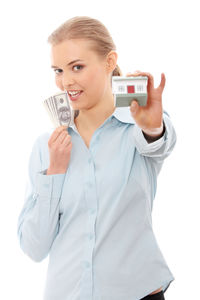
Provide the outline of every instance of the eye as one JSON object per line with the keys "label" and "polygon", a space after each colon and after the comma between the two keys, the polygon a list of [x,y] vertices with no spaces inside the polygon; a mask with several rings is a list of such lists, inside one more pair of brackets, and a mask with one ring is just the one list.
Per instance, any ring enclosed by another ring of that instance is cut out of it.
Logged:
{"label": "eye", "polygon": [[54,69],[54,71],[56,74],[60,74],[62,71],[62,69]]}
{"label": "eye", "polygon": [[74,65],[76,66],[73,66],[73,68],[78,67],[80,67],[76,70],[80,70],[84,67],[81,65]]}

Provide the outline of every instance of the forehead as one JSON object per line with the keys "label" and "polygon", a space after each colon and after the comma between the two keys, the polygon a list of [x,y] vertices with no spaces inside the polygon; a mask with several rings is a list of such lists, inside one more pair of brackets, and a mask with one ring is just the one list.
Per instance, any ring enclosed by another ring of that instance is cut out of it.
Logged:
{"label": "forehead", "polygon": [[92,50],[92,42],[87,40],[79,39],[73,39],[71,40],[66,40],[56,45],[52,45],[51,48],[51,60],[53,64],[57,64],[58,65],[63,63],[68,63],[76,59],[86,60],[93,59],[98,59],[98,56],[95,51]]}

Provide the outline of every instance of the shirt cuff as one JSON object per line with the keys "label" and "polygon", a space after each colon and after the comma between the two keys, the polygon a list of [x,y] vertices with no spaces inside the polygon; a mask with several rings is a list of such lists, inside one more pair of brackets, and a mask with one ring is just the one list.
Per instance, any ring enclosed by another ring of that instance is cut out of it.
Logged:
{"label": "shirt cuff", "polygon": [[163,125],[159,128],[152,131],[142,131],[144,136],[148,143],[151,143],[159,139],[164,135],[165,131],[165,124],[163,120],[162,124]]}
{"label": "shirt cuff", "polygon": [[163,119],[165,130],[164,134],[158,139],[156,141],[149,143],[144,136],[142,129],[136,124],[135,123],[134,130],[134,139],[136,146],[136,147],[140,154],[148,154],[152,152],[152,153],[158,150],[164,143],[166,141],[168,132],[166,123],[164,119]]}
{"label": "shirt cuff", "polygon": [[36,193],[40,196],[47,198],[58,198],[61,196],[63,183],[64,183],[64,180],[66,173],[62,174],[58,174],[46,175],[47,168],[46,170],[36,173]]}

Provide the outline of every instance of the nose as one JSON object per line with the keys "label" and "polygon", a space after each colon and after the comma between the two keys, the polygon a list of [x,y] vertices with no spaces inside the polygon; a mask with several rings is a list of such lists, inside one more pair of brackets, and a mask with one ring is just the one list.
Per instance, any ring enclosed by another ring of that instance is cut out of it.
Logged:
{"label": "nose", "polygon": [[74,76],[66,73],[64,73],[62,77],[62,84],[65,90],[71,89],[69,88],[72,86],[73,86],[75,81],[74,81],[73,77]]}

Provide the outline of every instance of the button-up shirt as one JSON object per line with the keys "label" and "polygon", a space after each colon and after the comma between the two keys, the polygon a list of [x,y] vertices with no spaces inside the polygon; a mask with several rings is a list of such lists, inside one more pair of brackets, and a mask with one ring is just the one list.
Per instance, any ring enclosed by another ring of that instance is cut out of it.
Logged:
{"label": "button-up shirt", "polygon": [[176,135],[168,114],[164,112],[163,117],[165,132],[163,136],[152,143],[148,143],[141,130],[132,118],[129,107],[115,108],[115,110],[94,133],[88,148],[80,135],[74,123],[74,117],[68,128],[68,132],[71,136],[72,146],[70,161],[66,173],[62,174],[45,175],[49,165],[48,141],[54,129],[42,134],[35,140],[29,160],[27,181],[24,204],[18,220],[18,235],[21,248],[33,261],[40,262],[49,255],[48,269],[44,293],[44,300],[139,300],[161,287],[166,291],[174,277],[168,266],[159,246],[152,228],[152,211],[156,190],[157,178],[164,160],[171,152],[176,142]]}

